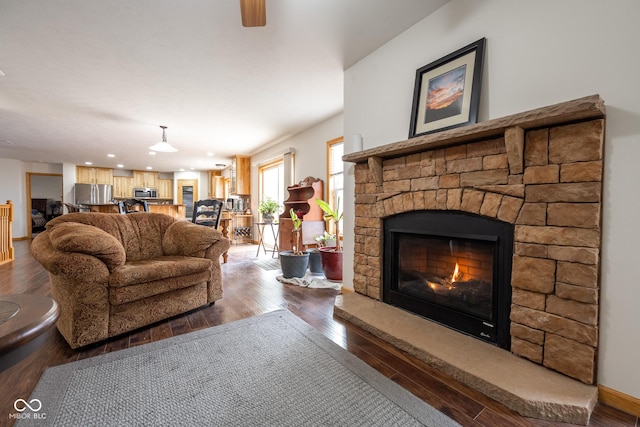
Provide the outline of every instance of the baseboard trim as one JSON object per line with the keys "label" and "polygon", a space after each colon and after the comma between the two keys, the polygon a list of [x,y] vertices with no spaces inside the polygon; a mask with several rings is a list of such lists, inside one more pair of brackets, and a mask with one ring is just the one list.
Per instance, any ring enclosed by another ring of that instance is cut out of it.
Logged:
{"label": "baseboard trim", "polygon": [[640,417],[640,399],[602,385],[598,385],[598,400],[602,403],[616,408],[633,415]]}

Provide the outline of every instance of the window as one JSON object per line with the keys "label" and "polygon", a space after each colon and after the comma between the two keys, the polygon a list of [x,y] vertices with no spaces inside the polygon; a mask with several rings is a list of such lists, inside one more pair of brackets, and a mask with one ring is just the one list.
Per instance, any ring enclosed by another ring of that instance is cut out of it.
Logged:
{"label": "window", "polygon": [[[342,159],[344,148],[343,137],[340,137],[327,142],[327,175],[328,183],[327,201],[333,209],[335,209],[339,200],[341,212],[344,206],[343,187],[344,177],[343,170],[343,163]],[[330,229],[329,232],[333,233],[334,229]],[[340,230],[342,230],[342,223],[340,223]],[[329,226],[334,227],[331,223]]]}
{"label": "window", "polygon": [[[258,202],[271,198],[275,200],[281,205],[283,205],[285,197],[284,193],[285,189],[284,178],[284,163],[282,159],[276,161],[259,167],[258,171],[259,175],[259,198]],[[263,239],[266,245],[274,245],[274,237],[269,233],[264,233]],[[254,214],[258,215],[258,211]]]}

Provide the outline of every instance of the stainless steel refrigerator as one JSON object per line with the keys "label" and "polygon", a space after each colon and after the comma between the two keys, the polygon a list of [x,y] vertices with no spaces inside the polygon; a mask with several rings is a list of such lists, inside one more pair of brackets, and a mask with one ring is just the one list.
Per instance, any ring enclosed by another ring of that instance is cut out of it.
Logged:
{"label": "stainless steel refrigerator", "polygon": [[104,184],[90,184],[76,183],[74,187],[74,194],[75,204],[107,204],[112,203],[112,185]]}

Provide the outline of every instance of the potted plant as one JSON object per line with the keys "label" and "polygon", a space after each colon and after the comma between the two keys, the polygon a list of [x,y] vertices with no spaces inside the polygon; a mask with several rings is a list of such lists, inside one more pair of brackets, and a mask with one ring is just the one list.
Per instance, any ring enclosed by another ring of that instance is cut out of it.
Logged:
{"label": "potted plant", "polygon": [[[309,252],[309,272],[312,274],[317,274],[319,275],[324,274],[324,270],[322,268],[322,262],[320,259],[320,251],[316,248],[311,248],[306,250]],[[313,236],[313,238],[316,242],[320,248],[327,246],[327,240],[331,235],[325,231],[324,234],[320,234],[316,236]]]}
{"label": "potted plant", "polygon": [[274,214],[279,213],[281,205],[275,200],[269,197],[266,198],[260,201],[258,209],[261,215],[264,222],[269,222],[273,221]]}
{"label": "potted plant", "polygon": [[325,230],[323,235],[318,235],[314,237],[314,240],[318,243],[319,247],[335,247],[336,243],[336,238],[334,234],[331,234],[326,231]]}
{"label": "potted plant", "polygon": [[329,280],[338,281],[342,281],[342,266],[343,254],[339,234],[339,224],[343,217],[343,214],[340,210],[340,199],[338,198],[335,209],[332,209],[328,203],[320,199],[316,199],[316,202],[323,211],[325,215],[324,218],[333,222],[335,227],[335,246],[333,247],[324,246],[319,249],[321,257],[321,261],[325,277]]}
{"label": "potted plant", "polygon": [[301,242],[301,229],[302,221],[294,211],[292,207],[290,210],[290,216],[293,224],[294,242],[293,250],[280,252],[280,261],[284,279],[296,277],[300,278],[305,276],[308,265],[310,253],[302,251]]}

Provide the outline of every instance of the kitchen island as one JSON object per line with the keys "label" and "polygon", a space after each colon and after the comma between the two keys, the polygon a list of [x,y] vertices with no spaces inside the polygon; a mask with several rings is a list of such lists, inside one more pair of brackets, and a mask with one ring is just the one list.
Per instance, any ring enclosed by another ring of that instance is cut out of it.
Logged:
{"label": "kitchen island", "polygon": [[149,211],[154,212],[166,214],[171,216],[177,219],[186,219],[186,206],[183,204],[158,204],[148,203]]}
{"label": "kitchen island", "polygon": [[[183,204],[172,204],[166,203],[148,202],[149,210],[151,212],[161,213],[172,216],[177,219],[185,219],[186,211],[186,206]],[[110,203],[108,204],[84,204],[81,206],[90,212],[119,213],[117,204]]]}
{"label": "kitchen island", "polygon": [[95,212],[110,213],[118,213],[118,205],[111,203],[106,204],[83,204],[79,205],[81,211]]}

